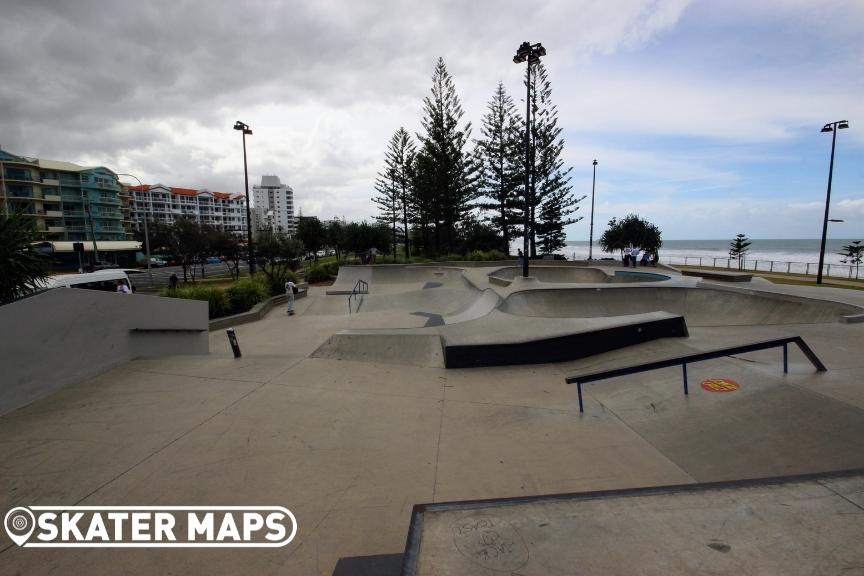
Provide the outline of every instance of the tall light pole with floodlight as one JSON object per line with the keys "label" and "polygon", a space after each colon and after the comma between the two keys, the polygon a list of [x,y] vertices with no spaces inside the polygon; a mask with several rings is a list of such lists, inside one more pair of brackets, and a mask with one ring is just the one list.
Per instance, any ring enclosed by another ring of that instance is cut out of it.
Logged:
{"label": "tall light pole with floodlight", "polygon": [[[145,208],[143,220],[144,222],[144,240],[145,248],[146,264],[148,279],[151,285],[153,281],[151,266],[151,261],[149,241],[148,220],[147,205],[149,203],[145,203]],[[116,173],[117,176],[122,176],[134,178],[138,183],[142,194],[145,192],[144,187],[139,178],[131,174],[123,173]]]}
{"label": "tall light pole with floodlight", "polygon": [[255,260],[253,247],[252,226],[248,181],[248,173],[246,147],[245,139],[246,135],[252,135],[252,131],[248,125],[239,121],[235,121],[234,129],[242,132],[243,146],[244,169],[245,191],[247,226],[247,255],[250,277],[255,275]]}
{"label": "tall light pole with floodlight", "polygon": [[598,161],[594,158],[593,162],[592,193],[591,214],[590,218],[589,241],[589,251],[588,260],[591,261],[593,253],[593,237],[594,215],[595,192],[596,176],[596,168]]}
{"label": "tall light pole with floodlight", "polygon": [[517,64],[527,62],[526,94],[525,143],[525,201],[523,225],[524,229],[523,248],[523,277],[529,277],[529,247],[531,194],[530,193],[531,173],[533,168],[531,158],[531,65],[539,62],[541,57],[546,55],[546,51],[541,43],[533,44],[524,41],[519,47],[516,54],[513,58],[513,62]]}
{"label": "tall light pole with floodlight", "polygon": [[826,124],[821,131],[822,133],[832,132],[832,144],[829,170],[829,174],[823,223],[820,251],[816,284],[822,284],[822,273],[827,236],[827,230],[829,219],[829,213],[831,189],[832,185],[834,159],[837,129],[845,129],[849,127],[848,121],[844,120]]}

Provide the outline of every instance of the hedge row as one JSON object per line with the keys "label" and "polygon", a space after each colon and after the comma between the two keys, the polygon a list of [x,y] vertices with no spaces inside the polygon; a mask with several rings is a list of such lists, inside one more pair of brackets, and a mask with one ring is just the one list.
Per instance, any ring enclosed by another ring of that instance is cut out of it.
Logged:
{"label": "hedge row", "polygon": [[226,289],[218,286],[194,285],[182,285],[175,289],[166,288],[160,291],[160,296],[207,301],[208,305],[209,319],[217,318],[247,311],[260,302],[270,297],[271,292],[265,279],[260,277],[252,278],[245,277],[239,280]]}

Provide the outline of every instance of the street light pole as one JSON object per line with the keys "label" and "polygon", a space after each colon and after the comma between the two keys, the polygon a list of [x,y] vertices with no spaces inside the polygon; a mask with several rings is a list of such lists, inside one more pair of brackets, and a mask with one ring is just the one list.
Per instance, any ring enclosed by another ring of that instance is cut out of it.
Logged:
{"label": "street light pole", "polygon": [[523,245],[523,277],[529,277],[529,244],[530,224],[531,180],[533,167],[531,160],[531,87],[531,64],[539,61],[540,57],[546,55],[546,49],[539,43],[533,45],[528,42],[523,42],[518,49],[516,54],[513,58],[513,62],[517,64],[527,62],[526,94],[525,163],[525,199],[523,225],[524,230]]}
{"label": "street light pole", "polygon": [[[145,208],[143,222],[144,220],[144,232],[146,265],[149,283],[152,285],[153,281],[151,266],[151,258],[149,242],[148,220],[148,216],[146,208],[149,203],[145,203]],[[138,183],[142,193],[144,193],[144,187],[139,178],[131,174],[121,173],[117,173],[116,176],[124,176],[134,178]]]}
{"label": "street light pole", "polygon": [[248,125],[239,121],[235,121],[234,130],[242,131],[244,168],[245,190],[247,223],[247,242],[248,260],[250,277],[255,275],[255,261],[253,245],[252,228],[248,181],[248,174],[246,145],[245,138],[247,134],[252,136],[252,131]]}
{"label": "street light pole", "polygon": [[595,158],[593,162],[592,191],[591,214],[590,220],[589,241],[589,251],[588,260],[591,261],[593,254],[593,238],[594,216],[595,191],[596,177],[596,167],[598,162]]}
{"label": "street light pole", "polygon": [[832,132],[832,144],[829,170],[829,174],[823,223],[819,260],[816,284],[822,284],[824,257],[826,247],[827,233],[829,218],[830,199],[832,183],[834,158],[836,142],[837,129],[845,129],[849,127],[848,121],[844,120],[826,124],[820,132]]}

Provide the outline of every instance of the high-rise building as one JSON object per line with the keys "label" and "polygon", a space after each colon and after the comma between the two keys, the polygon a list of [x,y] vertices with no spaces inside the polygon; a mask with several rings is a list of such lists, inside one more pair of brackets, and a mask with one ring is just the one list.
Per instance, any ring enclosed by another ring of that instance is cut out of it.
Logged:
{"label": "high-rise building", "polygon": [[204,189],[169,187],[162,184],[155,185],[127,186],[132,195],[131,210],[131,219],[136,230],[141,227],[146,213],[148,221],[171,225],[177,217],[185,216],[201,224],[211,225],[239,235],[246,235],[245,195],[239,194],[231,194],[223,192],[215,192]]}
{"label": "high-rise building", "polygon": [[0,209],[6,213],[18,212],[34,219],[39,239],[49,241],[120,241],[131,240],[130,198],[118,181],[116,174],[106,167],[85,167],[72,163],[19,156],[0,150]]}
{"label": "high-rise building", "polygon": [[293,189],[281,182],[277,175],[264,175],[261,179],[261,184],[253,186],[253,197],[252,201],[254,213],[255,230],[270,230],[283,233],[294,234],[296,227],[293,206]]}

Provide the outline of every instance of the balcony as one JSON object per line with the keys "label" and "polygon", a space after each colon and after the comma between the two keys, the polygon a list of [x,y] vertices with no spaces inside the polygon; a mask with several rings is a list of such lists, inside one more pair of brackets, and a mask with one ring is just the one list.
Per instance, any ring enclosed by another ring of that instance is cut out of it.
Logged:
{"label": "balcony", "polygon": [[45,194],[43,197],[44,200],[48,202],[60,202],[62,201],[62,197],[60,195],[50,194]]}
{"label": "balcony", "polygon": [[48,226],[47,228],[47,232],[50,233],[61,233],[65,232],[66,228],[63,226]]}
{"label": "balcony", "polygon": [[52,210],[48,210],[45,212],[45,216],[49,218],[61,218],[63,217],[63,213],[62,211]]}
{"label": "balcony", "polygon": [[61,182],[57,179],[43,179],[42,181],[43,185],[50,186],[55,186],[59,187]]}

